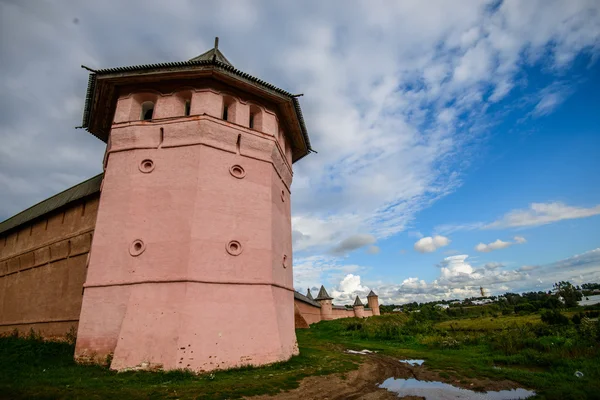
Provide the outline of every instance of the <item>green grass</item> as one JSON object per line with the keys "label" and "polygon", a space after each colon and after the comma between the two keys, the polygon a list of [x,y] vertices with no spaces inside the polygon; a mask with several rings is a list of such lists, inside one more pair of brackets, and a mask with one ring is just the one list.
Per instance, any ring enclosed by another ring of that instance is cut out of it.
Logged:
{"label": "green grass", "polygon": [[[313,335],[321,340],[331,338],[349,348],[376,350],[381,353],[400,358],[425,359],[427,367],[458,380],[465,378],[488,378],[496,380],[506,379],[520,383],[523,387],[536,390],[539,399],[600,399],[600,344],[595,340],[588,340],[580,336],[573,325],[562,327],[550,327],[539,322],[539,315],[497,317],[504,323],[491,322],[489,317],[448,321],[434,325],[429,321],[420,321],[404,316],[385,316],[366,320],[346,319],[313,325]],[[575,378],[574,371],[584,372],[584,378]],[[400,330],[394,331],[389,328],[399,322]],[[448,322],[454,323],[454,330],[448,330]],[[473,329],[474,324],[480,326],[478,330]]]}
{"label": "green grass", "polygon": [[200,375],[184,371],[160,372],[131,372],[117,373],[101,366],[79,365],[73,362],[74,345],[62,342],[44,342],[34,337],[30,338],[0,337],[0,398],[9,399],[33,398],[40,399],[191,399],[228,399],[257,394],[272,394],[297,387],[300,380],[307,376],[345,372],[357,368],[360,357],[346,354],[335,344],[312,340],[310,330],[299,330],[297,334],[302,353],[285,363],[280,363],[260,368],[249,367]]}
{"label": "green grass", "polygon": [[[549,326],[540,322],[537,315],[490,317],[456,320],[434,323],[416,315],[383,315],[367,319],[352,318],[320,322],[309,329],[296,331],[301,354],[287,362],[260,368],[244,368],[196,376],[186,371],[116,373],[103,367],[78,365],[73,362],[73,345],[68,343],[44,342],[34,336],[28,338],[0,337],[0,398],[87,399],[121,398],[136,399],[222,399],[261,394],[273,394],[296,387],[304,377],[346,372],[357,368],[362,357],[343,353],[344,349],[368,349],[397,358],[425,359],[427,368],[438,371],[445,379],[465,381],[474,378],[509,379],[537,392],[540,399],[600,399],[600,349],[598,331],[585,331],[571,324],[567,326]],[[584,378],[574,377],[575,370],[583,372]]]}
{"label": "green grass", "polygon": [[530,314],[521,316],[517,315],[489,317],[468,318],[444,321],[439,323],[434,326],[439,329],[443,329],[465,331],[485,331],[502,329],[504,328],[521,326],[529,324],[541,324],[540,314]]}

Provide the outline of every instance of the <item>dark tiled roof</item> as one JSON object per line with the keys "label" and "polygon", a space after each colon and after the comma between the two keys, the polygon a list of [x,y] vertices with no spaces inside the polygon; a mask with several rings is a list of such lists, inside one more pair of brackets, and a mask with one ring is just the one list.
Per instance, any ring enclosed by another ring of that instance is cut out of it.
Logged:
{"label": "dark tiled roof", "polygon": [[297,300],[304,302],[313,306],[318,307],[320,308],[321,306],[319,303],[303,295],[298,292],[294,291],[294,298]]}
{"label": "dark tiled roof", "polygon": [[314,300],[314,299],[311,293],[310,288],[308,288],[306,297],[312,300]]}
{"label": "dark tiled roof", "polygon": [[333,298],[329,296],[329,295],[323,285],[322,285],[316,298],[316,300],[332,300]]}
{"label": "dark tiled roof", "polygon": [[217,49],[219,48],[213,48],[202,54],[189,60],[190,61],[211,60],[216,59],[216,60],[233,67],[233,66],[222,53]]}
{"label": "dark tiled roof", "polygon": [[354,303],[353,306],[364,306],[364,304],[363,304],[358,296],[357,295]]}
{"label": "dark tiled roof", "polygon": [[100,191],[100,187],[103,177],[103,173],[89,179],[51,197],[27,209],[0,223],[0,234],[4,233],[21,225],[70,203],[96,193]]}
{"label": "dark tiled roof", "polygon": [[98,76],[120,73],[143,73],[171,71],[190,69],[190,67],[196,67],[200,69],[205,69],[210,68],[227,72],[260,87],[267,89],[291,99],[297,117],[304,142],[306,146],[306,154],[294,161],[296,161],[308,154],[313,152],[301,109],[297,96],[292,94],[269,83],[236,69],[217,48],[214,48],[198,56],[187,61],[151,64],[110,68],[96,70],[92,70],[86,67],[85,68],[93,72],[89,76],[88,85],[81,128],[85,128],[100,139],[106,141],[103,137],[94,132],[90,131],[91,113],[94,100],[94,94],[96,90]]}
{"label": "dark tiled roof", "polygon": [[368,297],[377,297],[377,296],[372,289],[367,296]]}

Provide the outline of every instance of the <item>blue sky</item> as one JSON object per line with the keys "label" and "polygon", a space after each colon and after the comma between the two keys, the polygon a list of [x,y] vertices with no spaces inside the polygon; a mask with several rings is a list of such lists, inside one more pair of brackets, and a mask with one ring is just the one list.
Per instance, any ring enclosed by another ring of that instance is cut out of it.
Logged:
{"label": "blue sky", "polygon": [[593,0],[551,1],[448,1],[291,2],[265,1],[198,2],[182,1],[81,2],[58,0],[32,5],[21,2],[0,3],[0,34],[7,39],[0,44],[0,220],[100,172],[104,144],[75,127],[80,124],[87,77],[80,64],[98,68],[190,59],[211,47],[214,36],[220,36],[220,48],[236,67],[294,93],[305,93],[300,100],[314,148],[319,152],[296,163],[292,189],[295,286],[300,290],[324,284],[339,304],[374,289],[385,304],[476,296],[481,285],[494,295],[508,291],[547,290],[555,280],[568,279],[576,283],[600,280],[600,93],[600,4]]}

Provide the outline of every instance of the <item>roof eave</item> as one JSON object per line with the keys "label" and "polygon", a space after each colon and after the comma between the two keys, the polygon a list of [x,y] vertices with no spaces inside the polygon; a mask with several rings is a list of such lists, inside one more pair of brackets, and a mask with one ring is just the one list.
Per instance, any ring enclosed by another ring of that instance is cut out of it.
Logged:
{"label": "roof eave", "polygon": [[91,73],[89,77],[83,116],[82,127],[95,136],[106,142],[108,133],[94,126],[94,111],[97,100],[98,79],[123,79],[151,73],[162,74],[177,72],[184,72],[185,70],[223,73],[258,88],[271,95],[275,95],[281,99],[291,102],[301,136],[302,142],[300,147],[296,146],[293,148],[292,161],[296,162],[309,154],[312,150],[300,105],[297,97],[288,92],[268,83],[236,69],[232,66],[217,60],[192,60],[183,62],[166,63],[104,69]]}

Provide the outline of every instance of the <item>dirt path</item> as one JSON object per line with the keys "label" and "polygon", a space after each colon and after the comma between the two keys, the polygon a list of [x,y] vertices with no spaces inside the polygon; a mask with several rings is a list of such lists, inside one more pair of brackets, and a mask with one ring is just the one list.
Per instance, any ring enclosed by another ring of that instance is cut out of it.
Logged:
{"label": "dirt path", "polygon": [[[398,399],[397,395],[384,389],[378,387],[384,380],[391,377],[404,379],[413,378],[430,381],[441,381],[457,386],[470,389],[477,388],[483,388],[487,390],[497,390],[510,389],[520,387],[516,383],[509,381],[495,381],[487,379],[462,379],[463,383],[443,378],[436,372],[428,370],[425,366],[412,366],[401,363],[396,358],[375,354],[361,356],[364,360],[358,370],[352,371],[344,375],[340,374],[308,377],[302,380],[299,388],[272,396],[256,396],[248,399],[255,400],[293,400],[297,399],[310,400],[352,400],[356,399],[369,400],[379,400]],[[403,397],[407,400],[418,399],[420,397]]]}

